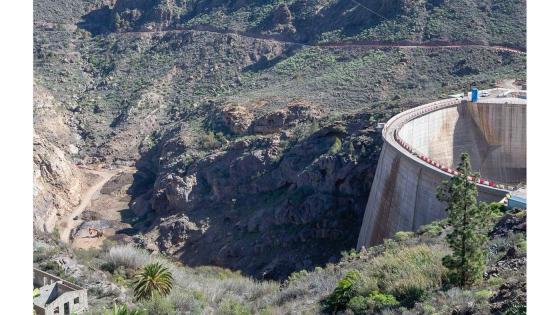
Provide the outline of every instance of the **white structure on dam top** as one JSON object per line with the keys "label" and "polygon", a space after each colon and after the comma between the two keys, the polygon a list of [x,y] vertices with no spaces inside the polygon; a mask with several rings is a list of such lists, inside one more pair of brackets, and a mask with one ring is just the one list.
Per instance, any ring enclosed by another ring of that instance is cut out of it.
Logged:
{"label": "white structure on dam top", "polygon": [[398,231],[416,230],[422,225],[446,217],[445,205],[436,199],[437,187],[442,181],[451,177],[462,153],[469,153],[473,170],[482,174],[478,186],[480,201],[498,201],[526,180],[526,95],[524,91],[509,92],[502,89],[488,90],[490,96],[481,98],[476,103],[459,98],[446,99],[417,107],[396,115],[387,122],[382,131],[384,142],[363,220],[357,247],[374,245]]}

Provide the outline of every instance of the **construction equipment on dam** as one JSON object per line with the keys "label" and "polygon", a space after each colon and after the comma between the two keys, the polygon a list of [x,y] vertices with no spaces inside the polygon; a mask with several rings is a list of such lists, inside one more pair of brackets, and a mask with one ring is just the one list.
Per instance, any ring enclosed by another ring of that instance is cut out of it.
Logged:
{"label": "construction equipment on dam", "polygon": [[393,117],[383,127],[382,134],[384,142],[366,208],[358,242],[357,248],[366,247],[381,243],[386,238],[399,231],[413,231],[426,224],[446,217],[445,205],[436,199],[438,185],[444,180],[458,174],[454,168],[463,152],[469,153],[473,169],[481,175],[477,183],[480,201],[492,202],[501,200],[508,194],[518,189],[520,184],[526,182],[526,91],[520,90],[495,89],[480,91],[473,86],[470,93],[462,96],[451,95],[451,98],[437,101],[408,110]]}

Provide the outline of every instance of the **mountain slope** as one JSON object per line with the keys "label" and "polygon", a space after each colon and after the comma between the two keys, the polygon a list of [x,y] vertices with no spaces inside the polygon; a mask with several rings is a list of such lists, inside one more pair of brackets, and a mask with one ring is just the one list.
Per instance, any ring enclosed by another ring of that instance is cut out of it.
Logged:
{"label": "mountain slope", "polygon": [[[498,79],[525,77],[525,54],[482,47],[396,47],[374,48],[365,46],[319,47],[292,42],[318,42],[333,34],[343,34],[331,40],[362,40],[362,34],[378,40],[469,40],[463,35],[471,22],[479,25],[476,38],[509,45],[509,37],[524,33],[524,1],[487,1],[489,12],[469,1],[370,1],[366,3],[386,12],[387,21],[348,1],[83,1],[57,21],[56,14],[71,4],[65,1],[38,0],[36,6],[34,44],[35,82],[56,100],[49,115],[57,115],[70,129],[71,138],[53,133],[58,147],[72,147],[72,163],[103,163],[110,167],[122,164],[134,165],[138,171],[128,193],[132,201],[127,209],[133,228],[121,233],[115,238],[175,257],[192,266],[213,264],[233,268],[255,277],[285,279],[293,270],[308,269],[338,259],[340,251],[354,247],[381,146],[381,138],[374,126],[404,109],[461,91],[475,81],[480,88],[491,87]],[[403,19],[417,20],[422,29],[409,28]],[[48,128],[37,119],[34,127],[48,135]],[[185,27],[218,29],[219,31],[180,30]],[[36,117],[49,121],[48,114],[37,110]],[[519,33],[504,31],[507,27],[520,27]],[[428,21],[434,21],[433,31],[426,32]],[[288,42],[259,37],[282,37]],[[236,30],[249,36],[228,33]]]}
{"label": "mountain slope", "polygon": [[252,0],[225,1],[203,0],[192,1],[178,0],[172,1],[150,0],[136,1],[118,0],[113,7],[107,6],[100,9],[98,13],[90,16],[84,24],[94,31],[103,32],[115,31],[120,32],[177,29],[203,29],[250,34],[257,36],[267,36],[300,42],[375,41],[391,42],[400,41],[423,42],[427,41],[470,42],[511,46],[525,48],[526,6],[525,0],[486,0],[482,1],[468,0],[451,1],[437,0],[355,0],[350,1],[334,0]]}

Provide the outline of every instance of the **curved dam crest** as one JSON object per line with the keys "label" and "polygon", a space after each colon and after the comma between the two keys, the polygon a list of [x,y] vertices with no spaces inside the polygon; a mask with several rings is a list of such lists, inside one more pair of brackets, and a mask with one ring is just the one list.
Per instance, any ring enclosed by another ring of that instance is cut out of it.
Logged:
{"label": "curved dam crest", "polygon": [[526,100],[514,97],[496,98],[487,97],[473,103],[465,100],[452,99],[442,100],[417,107],[396,115],[388,121],[383,130],[384,143],[367,204],[357,245],[357,249],[378,244],[398,231],[413,231],[426,224],[446,217],[445,204],[438,201],[436,197],[438,184],[453,176],[453,170],[459,161],[461,153],[468,152],[471,158],[473,170],[480,173],[483,179],[477,186],[479,194],[478,199],[485,202],[499,201],[517,185],[526,181]]}

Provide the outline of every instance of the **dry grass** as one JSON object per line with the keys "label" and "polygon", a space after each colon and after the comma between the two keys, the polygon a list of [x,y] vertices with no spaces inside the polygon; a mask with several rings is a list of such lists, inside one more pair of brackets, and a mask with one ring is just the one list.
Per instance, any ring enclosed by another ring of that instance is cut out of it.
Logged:
{"label": "dry grass", "polygon": [[243,305],[251,305],[253,312],[268,306],[279,289],[279,284],[271,281],[255,281],[251,278],[243,277],[236,273],[224,271],[220,268],[210,269],[204,267],[200,270],[175,265],[164,257],[157,255],[151,255],[145,250],[128,245],[111,247],[106,255],[106,260],[116,268],[122,266],[129,268],[138,269],[149,263],[159,262],[169,269],[174,279],[174,287],[166,302],[170,302],[180,311],[194,311],[209,308],[215,310],[227,300],[241,301]]}
{"label": "dry grass", "polygon": [[446,270],[441,263],[442,259],[446,252],[442,247],[438,246],[419,245],[410,247],[399,247],[388,250],[382,255],[373,260],[365,274],[369,276],[377,279],[378,285],[381,290],[395,295],[399,295],[408,290],[414,288],[419,288],[425,290],[432,290],[441,286]]}

